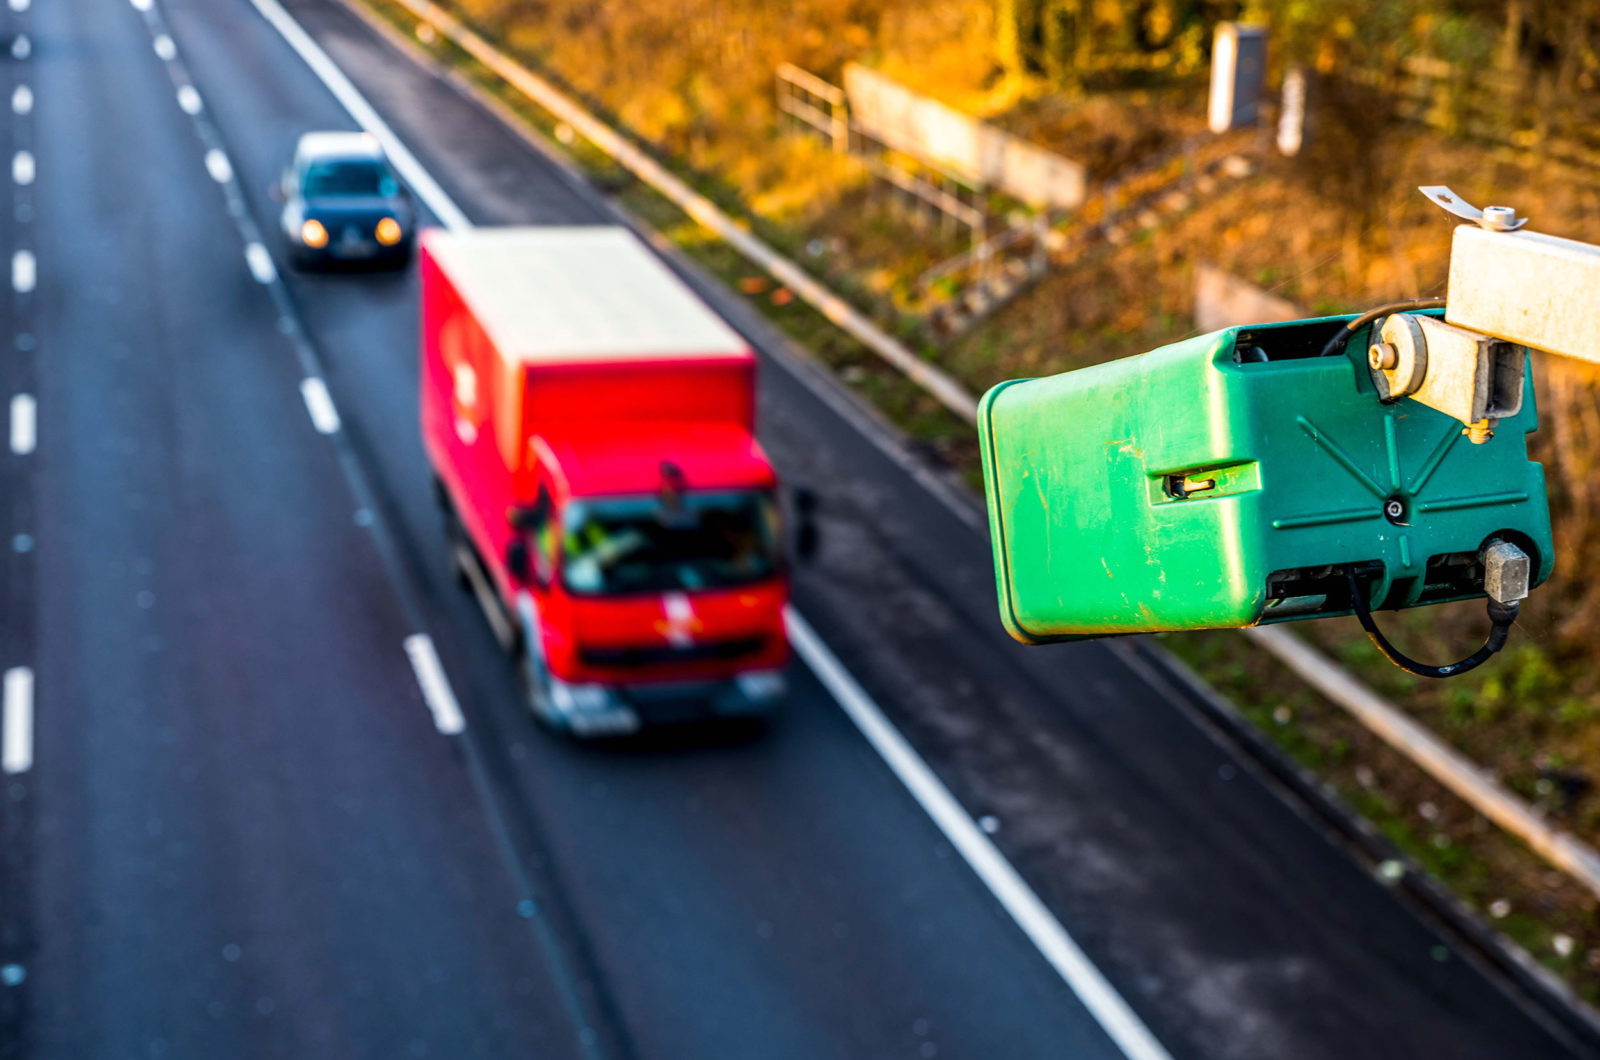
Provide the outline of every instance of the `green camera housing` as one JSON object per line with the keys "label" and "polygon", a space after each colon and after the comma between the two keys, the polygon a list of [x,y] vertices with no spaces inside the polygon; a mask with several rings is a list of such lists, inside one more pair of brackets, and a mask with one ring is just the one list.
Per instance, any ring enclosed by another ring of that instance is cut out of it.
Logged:
{"label": "green camera housing", "polygon": [[1131,633],[1235,627],[1350,613],[1345,568],[1355,566],[1373,609],[1421,606],[1483,595],[1482,547],[1496,538],[1512,541],[1530,555],[1535,585],[1547,579],[1554,560],[1543,468],[1528,458],[1526,436],[1538,426],[1531,379],[1525,376],[1523,405],[1486,443],[1472,444],[1458,421],[1408,399],[1382,404],[1365,361],[1366,331],[1354,333],[1342,356],[1318,356],[1324,344],[1350,317],[1232,328],[1056,377],[1003,382],[985,394],[978,421],[1001,618],[1010,634],[1027,644]]}

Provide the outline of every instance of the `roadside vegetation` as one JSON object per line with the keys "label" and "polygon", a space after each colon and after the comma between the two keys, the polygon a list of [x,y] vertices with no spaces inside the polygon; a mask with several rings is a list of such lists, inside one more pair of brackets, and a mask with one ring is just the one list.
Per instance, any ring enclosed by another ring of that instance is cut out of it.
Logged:
{"label": "roadside vegetation", "polygon": [[[1232,3],[1180,0],[1109,4],[1073,0],[695,0],[459,0],[451,8],[504,49],[563,84],[754,229],[977,391],[1008,377],[1047,374],[1140,352],[1193,333],[1195,268],[1211,263],[1316,313],[1346,312],[1402,297],[1443,294],[1452,222],[1414,191],[1418,184],[1448,183],[1475,201],[1513,203],[1543,231],[1600,242],[1600,153],[1591,161],[1585,131],[1599,128],[1600,10],[1594,0]],[[1019,300],[957,340],[934,344],[907,315],[906,283],[961,244],[906,221],[860,167],[784,126],[773,104],[773,69],[788,61],[836,82],[845,62],[861,62],[1088,165],[1092,181],[1105,181],[1202,131],[1211,29],[1220,18],[1264,21],[1271,31],[1271,86],[1291,62],[1311,76],[1307,147],[1293,160],[1277,156],[1266,133],[1248,146],[1253,175],[1161,215],[1120,243],[1089,242]],[[1303,624],[1296,629],[1581,838],[1600,844],[1600,659],[1600,583],[1585,560],[1600,544],[1600,371],[1536,357],[1542,429],[1531,442],[1549,477],[1558,551],[1555,576],[1526,606],[1510,649],[1489,667],[1444,683],[1412,678],[1381,660],[1352,621]],[[1289,754],[1327,780],[1398,845],[1591,1002],[1600,1002],[1600,917],[1595,898],[1491,826],[1242,638],[1222,633],[1162,638]],[[971,430],[683,215],[439,40],[422,43],[568,149],[623,205],[723,277],[924,443],[932,455],[977,481]],[[1485,630],[1481,603],[1381,617],[1405,650],[1423,659],[1455,658]],[[410,35],[416,20],[391,0],[366,2]],[[1417,69],[1436,71],[1419,96]]]}

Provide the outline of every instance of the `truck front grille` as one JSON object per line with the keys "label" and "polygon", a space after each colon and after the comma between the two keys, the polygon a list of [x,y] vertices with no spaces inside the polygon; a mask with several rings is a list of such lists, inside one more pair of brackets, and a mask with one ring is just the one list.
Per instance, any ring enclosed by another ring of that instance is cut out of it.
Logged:
{"label": "truck front grille", "polygon": [[620,667],[629,668],[711,661],[728,661],[758,654],[767,646],[767,638],[763,636],[697,642],[681,646],[659,644],[597,647],[584,647],[579,649],[580,660],[585,664],[598,667]]}

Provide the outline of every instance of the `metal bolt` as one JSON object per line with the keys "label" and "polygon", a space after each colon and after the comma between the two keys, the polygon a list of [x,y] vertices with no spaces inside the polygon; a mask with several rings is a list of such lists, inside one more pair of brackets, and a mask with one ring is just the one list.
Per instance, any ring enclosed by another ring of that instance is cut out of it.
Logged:
{"label": "metal bolt", "polygon": [[1386,516],[1392,520],[1398,519],[1402,517],[1405,509],[1403,503],[1397,499],[1391,499],[1385,502],[1384,508]]}
{"label": "metal bolt", "polygon": [[1479,226],[1492,231],[1510,231],[1516,229],[1516,213],[1514,208],[1503,206],[1487,206],[1482,212]]}
{"label": "metal bolt", "polygon": [[1464,431],[1472,444],[1483,444],[1487,442],[1493,437],[1494,431],[1493,421],[1486,419],[1468,425]]}
{"label": "metal bolt", "polygon": [[1368,358],[1369,366],[1375,370],[1387,370],[1392,369],[1398,364],[1398,350],[1394,344],[1387,342],[1380,342],[1369,345]]}

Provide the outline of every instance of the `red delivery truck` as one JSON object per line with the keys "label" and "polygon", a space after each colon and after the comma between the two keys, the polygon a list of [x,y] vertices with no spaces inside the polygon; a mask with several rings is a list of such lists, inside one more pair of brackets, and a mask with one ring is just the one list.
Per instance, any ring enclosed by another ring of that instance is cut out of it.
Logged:
{"label": "red delivery truck", "polygon": [[756,361],[748,345],[627,230],[613,226],[426,231],[421,238],[421,425],[458,574],[475,592],[499,638],[518,657],[532,709],[544,722],[579,735],[625,734],[656,720],[760,714],[778,704],[788,651],[783,615],[789,585],[774,471],[754,435]]}

